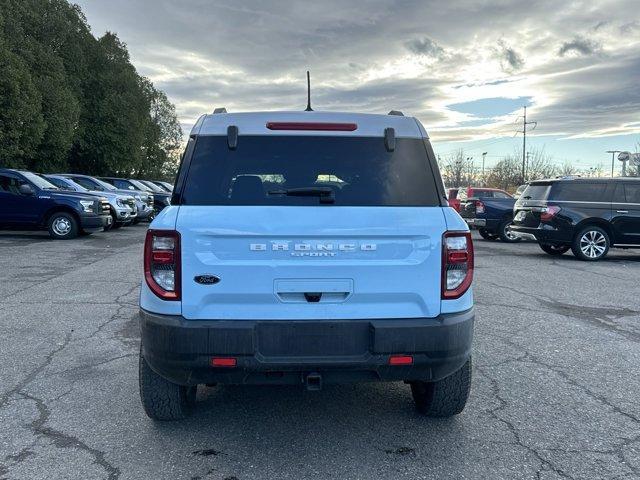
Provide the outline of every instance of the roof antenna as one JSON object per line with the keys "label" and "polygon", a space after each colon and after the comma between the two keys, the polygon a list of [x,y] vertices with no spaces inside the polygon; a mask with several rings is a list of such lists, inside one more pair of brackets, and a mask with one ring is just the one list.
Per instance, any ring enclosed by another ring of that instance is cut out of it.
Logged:
{"label": "roof antenna", "polygon": [[308,102],[305,111],[313,111],[313,109],[311,107],[310,88],[310,74],[308,70],[307,73],[307,77],[308,97]]}

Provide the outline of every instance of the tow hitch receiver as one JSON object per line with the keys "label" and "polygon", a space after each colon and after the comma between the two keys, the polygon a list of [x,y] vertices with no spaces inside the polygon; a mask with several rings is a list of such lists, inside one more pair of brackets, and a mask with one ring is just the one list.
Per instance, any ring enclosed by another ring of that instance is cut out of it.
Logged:
{"label": "tow hitch receiver", "polygon": [[318,391],[322,389],[322,378],[321,374],[317,373],[311,373],[306,376],[305,380],[305,384],[306,390],[311,391]]}

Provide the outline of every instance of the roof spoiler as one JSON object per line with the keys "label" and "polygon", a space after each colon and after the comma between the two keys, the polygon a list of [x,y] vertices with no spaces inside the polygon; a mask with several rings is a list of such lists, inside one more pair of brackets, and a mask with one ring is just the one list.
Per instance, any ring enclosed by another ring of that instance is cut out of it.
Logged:
{"label": "roof spoiler", "polygon": [[224,114],[228,113],[225,107],[214,108],[213,114]]}
{"label": "roof spoiler", "polygon": [[389,115],[400,116],[404,116],[403,112],[402,112],[398,110],[392,110],[387,114]]}

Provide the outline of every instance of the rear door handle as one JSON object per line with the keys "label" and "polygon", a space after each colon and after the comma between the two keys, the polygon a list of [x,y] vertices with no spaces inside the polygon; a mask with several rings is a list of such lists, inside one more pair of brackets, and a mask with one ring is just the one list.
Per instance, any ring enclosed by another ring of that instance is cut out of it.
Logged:
{"label": "rear door handle", "polygon": [[615,211],[618,213],[625,214],[629,212],[626,210],[619,210]]}

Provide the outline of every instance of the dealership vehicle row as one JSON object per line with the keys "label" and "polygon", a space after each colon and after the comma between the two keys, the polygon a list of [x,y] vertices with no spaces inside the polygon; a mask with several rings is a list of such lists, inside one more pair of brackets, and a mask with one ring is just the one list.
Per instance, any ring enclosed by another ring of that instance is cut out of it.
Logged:
{"label": "dealership vehicle row", "polygon": [[74,174],[38,174],[26,171],[0,168],[0,229],[25,230],[47,230],[53,239],[71,239],[79,235],[117,228],[142,221],[152,221],[156,214],[170,204],[172,185],[159,181],[155,182],[116,178],[98,178],[86,175]]}

